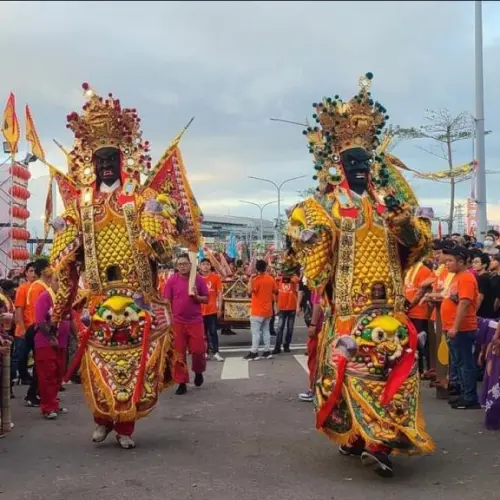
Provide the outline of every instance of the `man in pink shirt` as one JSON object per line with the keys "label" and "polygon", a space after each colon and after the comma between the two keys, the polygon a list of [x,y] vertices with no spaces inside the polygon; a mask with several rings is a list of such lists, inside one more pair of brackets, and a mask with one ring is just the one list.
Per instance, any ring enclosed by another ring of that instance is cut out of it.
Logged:
{"label": "man in pink shirt", "polygon": [[177,259],[176,264],[177,272],[167,280],[162,296],[170,302],[173,316],[173,330],[177,357],[174,367],[173,379],[179,384],[176,394],[181,395],[186,393],[189,376],[186,359],[187,350],[188,348],[192,358],[192,370],[195,374],[194,383],[199,388],[203,383],[203,373],[206,368],[206,347],[203,318],[200,304],[208,304],[209,292],[204,280],[200,275],[196,275],[195,285],[190,292],[189,287],[189,278],[191,267],[191,263],[187,254],[182,254]]}
{"label": "man in pink shirt", "polygon": [[71,330],[75,331],[76,327],[72,318],[72,311],[68,312],[57,328],[51,321],[51,316],[55,301],[55,295],[58,289],[59,281],[57,275],[52,275],[51,284],[37,299],[35,303],[35,333],[34,337],[35,359],[35,366],[38,378],[38,387],[40,394],[40,407],[45,418],[51,420],[56,419],[60,413],[67,413],[66,409],[59,406],[58,394],[66,368],[66,356]]}

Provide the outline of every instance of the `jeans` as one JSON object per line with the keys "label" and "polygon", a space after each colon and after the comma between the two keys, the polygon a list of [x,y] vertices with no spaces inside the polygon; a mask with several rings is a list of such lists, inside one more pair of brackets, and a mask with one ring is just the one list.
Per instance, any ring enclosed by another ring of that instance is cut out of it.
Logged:
{"label": "jeans", "polygon": [[449,352],[449,359],[448,382],[448,387],[456,391],[457,392],[461,392],[460,379],[457,368],[455,358],[452,352],[451,339],[448,339],[447,341]]}
{"label": "jeans", "polygon": [[452,363],[456,367],[463,401],[468,404],[474,404],[478,403],[477,386],[477,368],[474,362],[473,350],[476,336],[476,331],[465,331],[456,333],[455,338],[449,340],[450,351]]}
{"label": "jeans", "polygon": [[286,327],[286,334],[284,342],[284,346],[289,346],[291,342],[293,334],[296,312],[295,310],[285,310],[279,312],[279,319],[277,335],[275,346],[276,348],[280,348],[283,341],[283,335]]}
{"label": "jeans", "polygon": [[219,342],[217,330],[217,322],[218,324],[217,314],[210,314],[203,317],[205,333],[209,353],[214,354],[219,352]]}
{"label": "jeans", "polygon": [[261,342],[261,338],[263,339],[264,347],[264,352],[270,351],[271,338],[270,331],[270,322],[271,318],[267,317],[251,316],[250,318],[252,338],[252,342],[251,353],[257,353]]}
{"label": "jeans", "polygon": [[21,380],[27,380],[30,378],[27,367],[28,361],[28,354],[29,354],[25,339],[21,337],[15,337],[13,344],[12,374],[14,379],[18,373]]}

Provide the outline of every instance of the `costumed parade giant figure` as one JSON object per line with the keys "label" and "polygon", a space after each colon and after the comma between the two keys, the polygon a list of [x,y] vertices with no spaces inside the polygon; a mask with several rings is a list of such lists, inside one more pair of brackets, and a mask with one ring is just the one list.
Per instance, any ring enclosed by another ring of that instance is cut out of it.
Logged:
{"label": "costumed parade giant figure", "polygon": [[369,91],[373,75],[369,73],[360,79],[360,92],[346,103],[337,96],[313,105],[318,126],[308,128],[304,133],[308,138],[319,185],[316,195],[298,204],[289,211],[288,236],[288,256],[300,263],[308,283],[322,293],[326,317],[319,339],[314,394],[317,428],[340,445],[340,454],[361,456],[364,464],[371,466],[381,476],[393,476],[389,453],[417,454],[433,452],[434,444],[426,432],[420,409],[417,361],[417,332],[406,315],[403,291],[405,271],[425,255],[431,241],[430,220],[414,216],[414,195],[395,165],[398,159],[382,152],[380,138],[387,119],[385,108],[373,100]]}
{"label": "costumed parade giant figure", "polygon": [[61,279],[52,316],[54,326],[69,316],[75,300],[81,302],[81,292],[77,298],[79,276],[84,271],[87,288],[87,302],[81,317],[82,328],[79,347],[66,378],[78,367],[88,403],[91,408],[97,426],[92,440],[101,443],[114,428],[119,444],[124,448],[135,447],[131,437],[135,421],[149,414],[155,407],[160,391],[172,383],[171,371],[174,361],[170,305],[161,299],[157,291],[158,264],[170,261],[173,245],[183,244],[196,251],[200,241],[199,224],[201,214],[187,180],[178,145],[181,133],[173,142],[156,166],[152,169],[148,141],[143,141],[137,110],[124,108],[111,94],[106,98],[98,96],[88,85],[83,84],[87,100],[81,115],[74,112],[67,116],[67,126],[76,136],[73,148],[67,155],[68,175],[63,174],[51,167],[51,175],[56,179],[65,207],[64,213],[53,221],[54,241],[51,253],[51,264]]}

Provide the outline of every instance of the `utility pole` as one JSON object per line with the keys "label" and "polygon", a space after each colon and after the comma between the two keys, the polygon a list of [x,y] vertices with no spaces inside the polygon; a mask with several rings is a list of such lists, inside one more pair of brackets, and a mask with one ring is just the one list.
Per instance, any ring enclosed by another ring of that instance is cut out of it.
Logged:
{"label": "utility pole", "polygon": [[477,221],[477,235],[478,241],[483,241],[487,230],[486,177],[485,152],[484,99],[483,62],[483,44],[482,21],[482,0],[475,0],[475,81],[476,115],[475,119],[476,131],[476,146],[478,166],[477,165],[476,186],[476,197],[477,209],[476,213]]}
{"label": "utility pole", "polygon": [[258,180],[272,184],[276,188],[278,197],[277,200],[278,205],[278,209],[277,226],[278,224],[277,233],[277,238],[276,245],[279,252],[281,249],[281,204],[280,206],[281,198],[281,190],[284,184],[294,180],[301,179],[307,177],[306,175],[289,178],[283,181],[279,184],[269,179],[251,176],[248,177],[252,179]]}
{"label": "utility pole", "polygon": [[264,241],[263,232],[263,210],[269,205],[277,202],[274,200],[263,205],[261,205],[257,203],[243,200],[238,200],[242,203],[250,204],[255,206],[259,208],[260,212],[260,241]]}

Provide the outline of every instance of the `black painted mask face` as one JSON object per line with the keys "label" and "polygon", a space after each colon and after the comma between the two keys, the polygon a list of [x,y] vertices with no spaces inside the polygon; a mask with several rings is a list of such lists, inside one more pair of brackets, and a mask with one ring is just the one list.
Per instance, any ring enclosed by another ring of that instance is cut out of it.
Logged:
{"label": "black painted mask face", "polygon": [[107,147],[109,148],[102,148],[95,153],[95,159],[97,183],[99,185],[103,183],[108,186],[112,186],[116,180],[120,179],[120,153],[118,149]]}
{"label": "black painted mask face", "polygon": [[370,169],[373,162],[373,157],[369,152],[362,148],[352,148],[341,153],[340,157],[350,189],[361,196],[366,189],[367,189]]}

